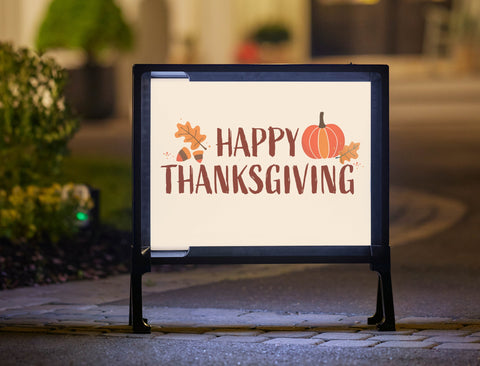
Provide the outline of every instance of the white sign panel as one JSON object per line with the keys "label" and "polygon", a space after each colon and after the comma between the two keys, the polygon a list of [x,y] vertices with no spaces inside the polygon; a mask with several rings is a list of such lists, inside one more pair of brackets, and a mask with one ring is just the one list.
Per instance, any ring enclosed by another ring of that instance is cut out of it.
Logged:
{"label": "white sign panel", "polygon": [[209,82],[158,78],[151,80],[151,182],[150,221],[152,250],[186,250],[194,246],[272,246],[371,245],[371,82]]}

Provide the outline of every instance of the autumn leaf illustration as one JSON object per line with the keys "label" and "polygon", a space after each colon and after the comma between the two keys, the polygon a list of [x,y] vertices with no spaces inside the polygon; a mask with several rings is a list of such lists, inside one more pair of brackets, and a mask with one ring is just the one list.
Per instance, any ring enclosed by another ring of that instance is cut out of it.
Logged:
{"label": "autumn leaf illustration", "polygon": [[175,137],[179,138],[184,137],[184,143],[191,143],[191,149],[194,150],[200,146],[206,150],[206,147],[202,143],[206,139],[206,135],[202,135],[200,132],[200,127],[196,125],[193,129],[191,125],[188,121],[183,125],[180,123],[177,124],[178,131],[175,133]]}
{"label": "autumn leaf illustration", "polygon": [[344,164],[345,161],[349,161],[352,159],[357,159],[358,157],[358,151],[360,144],[361,143],[357,143],[351,142],[349,146],[345,145],[343,149],[338,153],[340,154],[336,157],[339,158],[341,163]]}

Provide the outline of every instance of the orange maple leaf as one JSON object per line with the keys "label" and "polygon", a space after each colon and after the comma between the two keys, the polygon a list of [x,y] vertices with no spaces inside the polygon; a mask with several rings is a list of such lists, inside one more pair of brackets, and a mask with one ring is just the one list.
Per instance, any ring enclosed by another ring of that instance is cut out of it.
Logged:
{"label": "orange maple leaf", "polygon": [[349,161],[352,159],[357,159],[358,157],[358,151],[360,144],[361,143],[357,143],[351,142],[349,146],[345,145],[343,149],[339,152],[339,154],[337,158],[340,158],[340,161],[343,165],[345,161]]}
{"label": "orange maple leaf", "polygon": [[206,150],[206,147],[202,143],[206,139],[206,135],[202,135],[200,132],[200,127],[196,125],[193,129],[189,121],[187,121],[185,125],[178,123],[177,126],[178,130],[175,134],[175,137],[179,138],[184,137],[184,143],[191,143],[191,149],[194,150],[201,146]]}

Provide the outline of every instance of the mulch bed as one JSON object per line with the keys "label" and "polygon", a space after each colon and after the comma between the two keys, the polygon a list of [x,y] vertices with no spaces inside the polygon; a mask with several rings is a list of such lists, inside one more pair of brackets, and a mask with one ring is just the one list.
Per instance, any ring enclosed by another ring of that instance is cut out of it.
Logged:
{"label": "mulch bed", "polygon": [[[102,226],[94,232],[81,232],[74,238],[61,241],[57,244],[45,243],[34,245],[30,243],[18,244],[13,244],[7,240],[0,239],[0,290],[65,282],[75,280],[93,280],[113,275],[129,273],[130,261],[131,232],[118,230],[114,228]],[[171,265],[161,265],[151,269],[156,272],[166,272],[187,270],[193,266]]]}
{"label": "mulch bed", "polygon": [[0,289],[9,289],[19,287],[58,283],[74,280],[85,279],[96,279],[117,274],[129,272],[131,233],[106,227],[102,227],[94,232],[80,232],[73,238],[61,241],[55,244],[49,243],[36,244],[28,243],[15,244],[0,238]]}

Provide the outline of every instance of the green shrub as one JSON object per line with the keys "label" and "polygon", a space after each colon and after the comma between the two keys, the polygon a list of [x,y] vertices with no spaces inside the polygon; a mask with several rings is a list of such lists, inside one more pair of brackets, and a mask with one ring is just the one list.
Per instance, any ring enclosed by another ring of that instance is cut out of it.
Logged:
{"label": "green shrub", "polygon": [[130,50],[133,43],[133,36],[130,28],[124,19],[120,8],[115,4],[114,0],[53,0],[40,27],[36,41],[36,45],[39,50],[44,50],[58,48],[84,50],[89,62],[99,62],[103,52],[114,49],[121,50]]}
{"label": "green shrub", "polygon": [[72,235],[77,231],[75,212],[80,209],[86,210],[92,205],[90,197],[80,196],[71,185],[61,186],[53,183],[59,176],[63,160],[67,152],[67,144],[78,128],[78,121],[71,113],[64,100],[63,91],[65,80],[65,72],[54,60],[42,57],[27,49],[14,49],[10,44],[0,43],[0,238],[4,238],[13,243],[26,243],[57,242],[60,238]]}
{"label": "green shrub", "polygon": [[72,138],[78,127],[78,120],[73,117],[64,100],[63,91],[66,75],[63,69],[51,59],[42,57],[27,49],[14,49],[11,45],[0,42],[0,188],[9,190],[16,186],[25,186],[31,184],[45,185],[53,182],[60,172],[61,163],[65,155],[68,141]]}
{"label": "green shrub", "polygon": [[41,243],[48,242],[55,243],[62,238],[68,237],[74,234],[78,229],[76,216],[76,212],[86,212],[94,206],[89,194],[80,186],[76,186],[71,183],[61,186],[56,183],[48,187],[28,186],[24,188],[16,186],[10,191],[0,190],[0,236],[9,240],[14,243],[23,243],[29,241],[33,243]]}
{"label": "green shrub", "polygon": [[262,25],[253,32],[253,38],[257,43],[261,44],[263,43],[278,44],[289,41],[291,36],[289,30],[286,26],[281,23],[268,23],[263,25]]}

